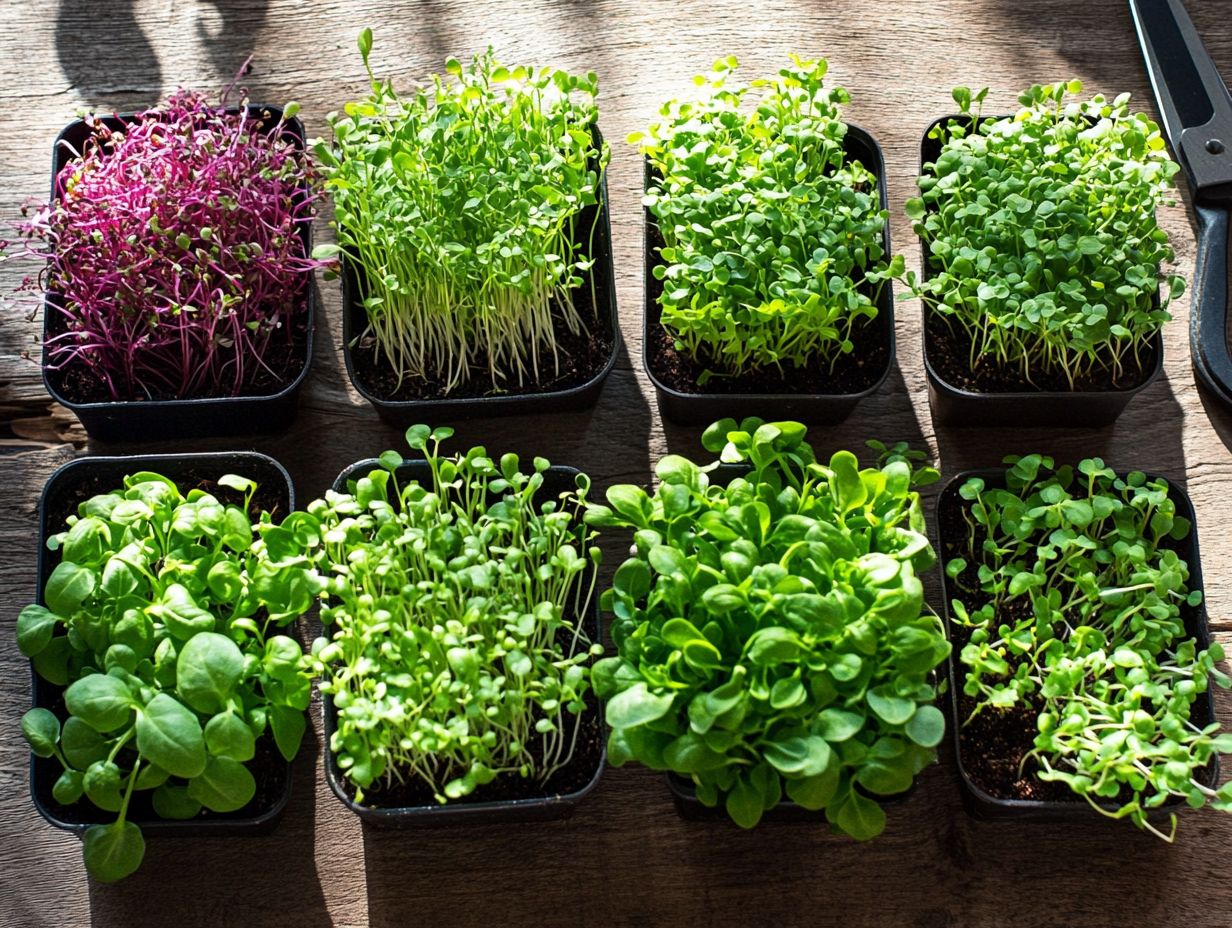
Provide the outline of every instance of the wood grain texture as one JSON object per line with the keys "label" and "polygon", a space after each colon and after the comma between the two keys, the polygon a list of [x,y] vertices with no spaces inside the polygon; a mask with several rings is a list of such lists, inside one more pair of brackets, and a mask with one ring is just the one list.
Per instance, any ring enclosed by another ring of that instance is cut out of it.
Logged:
{"label": "wood grain texture", "polygon": [[[0,318],[0,564],[0,927],[75,925],[422,926],[710,925],[997,926],[1232,925],[1232,816],[1184,814],[1179,842],[1171,848],[1123,827],[1020,827],[974,823],[961,810],[949,744],[875,844],[858,845],[809,826],[763,827],[753,833],[678,820],[660,777],[639,768],[611,770],[570,822],[530,826],[367,834],[324,786],[319,727],[296,764],[294,797],[277,832],[254,840],[151,841],[144,869],[118,887],[87,884],[75,839],[48,827],[30,805],[17,719],[29,703],[28,668],[12,646],[15,613],[33,595],[36,495],[49,472],[77,451],[220,449],[236,444],[223,440],[132,447],[89,446],[70,415],[51,407],[28,351],[37,352],[36,325],[14,304]],[[585,414],[464,423],[458,441],[550,457],[588,470],[598,484],[649,479],[652,462],[666,451],[696,452],[699,430],[663,426],[641,364],[641,173],[637,152],[619,142],[717,57],[734,52],[751,74],[777,70],[789,51],[829,56],[832,79],[851,90],[850,118],[875,134],[886,152],[895,242],[915,266],[920,256],[900,206],[913,191],[920,132],[934,117],[952,111],[950,87],[990,85],[990,111],[1008,107],[1027,84],[1077,76],[1091,89],[1130,91],[1147,107],[1149,91],[1124,0],[878,0],[563,0],[517,3],[500,0],[203,2],[92,0],[0,1],[0,218],[12,218],[21,200],[46,196],[51,139],[79,106],[120,109],[148,104],[178,85],[221,88],[251,52],[257,57],[247,83],[256,101],[298,100],[310,135],[325,133],[324,114],[364,90],[353,37],[364,24],[376,28],[375,66],[403,86],[491,43],[507,59],[549,62],[601,74],[602,128],[615,145],[610,175],[615,260],[625,349],[596,409]],[[1184,483],[1197,505],[1208,598],[1218,637],[1232,647],[1232,418],[1199,393],[1188,365],[1185,300],[1167,330],[1165,376],[1141,394],[1115,426],[1094,432],[935,430],[928,411],[917,303],[898,304],[898,364],[887,384],[842,426],[817,431],[819,451],[861,446],[865,438],[906,439],[935,453],[946,475],[1033,448],[1070,458],[1095,453],[1119,467],[1145,466]],[[320,286],[327,317],[298,424],[289,435],[244,442],[286,463],[304,500],[320,493],[346,464],[400,443],[347,385],[338,345],[340,292],[331,282]],[[1189,0],[1193,15],[1219,65],[1232,76],[1232,1]],[[1165,213],[1183,275],[1192,273],[1195,242],[1183,204]],[[0,293],[8,295],[28,269],[0,264]],[[1218,716],[1232,725],[1232,697],[1220,694]],[[607,564],[615,564],[620,547],[609,539]]]}

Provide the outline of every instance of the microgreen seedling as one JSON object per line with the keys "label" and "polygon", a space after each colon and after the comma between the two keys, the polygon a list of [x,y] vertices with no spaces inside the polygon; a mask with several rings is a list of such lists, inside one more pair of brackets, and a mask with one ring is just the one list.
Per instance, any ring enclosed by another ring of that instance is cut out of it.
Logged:
{"label": "microgreen seedling", "polygon": [[414,425],[407,433],[407,443],[427,461],[431,479],[406,479],[398,452],[381,454],[378,467],[310,505],[316,559],[324,578],[321,618],[330,636],[314,647],[323,693],[333,701],[338,721],[329,746],[361,803],[371,787],[420,782],[442,803],[463,798],[497,777],[523,777],[540,786],[573,759],[590,685],[590,660],[602,647],[589,641],[582,625],[593,591],[600,555],[580,517],[590,482],[578,474],[574,489],[549,499],[542,488],[549,463],[538,457],[527,473],[514,453],[494,461],[481,446],[448,458],[439,449],[453,430]]}
{"label": "microgreen seedling", "polygon": [[1159,299],[1160,266],[1174,258],[1166,232],[1156,222],[1156,208],[1168,200],[1177,165],[1170,160],[1159,128],[1147,115],[1130,113],[1128,93],[1109,100],[1099,94],[1084,102],[1067,102],[1067,96],[1081,92],[1080,81],[1032,87],[1019,97],[1023,108],[1007,119],[982,118],[981,108],[988,91],[954,90],[961,117],[938,125],[931,136],[943,146],[935,161],[924,165],[919,198],[908,200],[906,209],[926,247],[924,279],[908,272],[906,285],[968,348],[968,367],[1013,371],[1028,385],[1056,377],[1070,388],[1096,377],[1117,384],[1144,375],[1151,339],[1170,317],[1165,306],[1185,289],[1183,279],[1171,274],[1162,303]]}
{"label": "microgreen seedling", "polygon": [[113,824],[92,826],[84,833],[83,856],[89,874],[103,883],[121,879],[140,867],[145,839],[127,814],[134,791],[151,790],[154,812],[166,819],[194,819],[204,808],[217,814],[237,811],[252,801],[257,784],[246,763],[254,757],[256,740],[269,732],[287,761],[297,754],[311,692],[300,643],[281,631],[312,604],[313,576],[308,560],[295,550],[296,516],[276,526],[267,512],[254,524],[248,512],[257,485],[248,478],[226,474],[217,483],[243,495],[243,505],[224,505],[214,494],[198,488],[182,494],[172,479],[146,471],[126,477],[120,490],[87,499],[47,545],[61,557],[45,584],[43,604],[30,604],[18,615],[17,644],[45,680],[64,688],[65,718],[39,706],[23,716],[22,731],[36,756],[58,759],[64,768],[52,791],[56,801],[66,806],[84,799],[117,816]]}
{"label": "microgreen seedling", "polygon": [[432,380],[448,393],[476,378],[487,378],[492,391],[519,389],[559,372],[562,360],[557,343],[561,333],[583,333],[593,321],[575,306],[574,293],[593,264],[592,247],[597,210],[589,228],[578,228],[583,210],[597,204],[609,149],[595,143],[597,75],[576,76],[557,69],[501,66],[490,49],[464,65],[452,57],[430,86],[402,97],[388,80],[377,80],[368,62],[373,36],[366,28],[360,36],[360,51],[371,82],[371,94],[329,118],[334,144],[318,143],[315,150],[333,198],[338,244],[316,250],[322,258],[342,251],[359,273],[367,327],[358,339],[373,338],[377,355],[402,380]]}
{"label": "microgreen seedling", "polygon": [[662,106],[659,121],[628,137],[647,156],[656,176],[643,201],[657,222],[664,243],[653,275],[662,282],[661,319],[678,351],[708,368],[703,380],[713,376],[834,364],[853,349],[853,336],[877,314],[875,286],[903,271],[902,260],[885,255],[882,236],[888,213],[880,208],[876,178],[866,167],[846,156],[840,105],[850,102],[846,90],[822,86],[828,62],[793,58],[775,78],[738,86],[733,77],[735,58],[720,59],[709,74],[696,77],[700,99],[672,100]]}
{"label": "microgreen seedling", "polygon": [[1216,752],[1232,752],[1232,734],[1219,734],[1218,722],[1200,729],[1191,720],[1196,702],[1207,692],[1210,678],[1227,687],[1231,681],[1214,666],[1224,655],[1217,642],[1200,651],[1185,629],[1184,612],[1201,605],[1202,591],[1189,588],[1190,569],[1176,547],[1193,530],[1188,520],[1178,515],[1166,481],[1135,472],[1120,477],[1097,457],[1057,468],[1051,458],[1034,454],[1009,458],[1004,488],[990,486],[981,478],[968,479],[959,490],[967,529],[962,545],[966,553],[946,563],[954,596],[950,611],[968,636],[959,656],[965,669],[963,692],[977,702],[971,716],[1025,706],[1037,713],[1038,736],[1022,763],[1036,759],[1041,780],[1063,782],[1103,814],[1129,820],[1171,842],[1176,832],[1176,816],[1165,833],[1152,824],[1149,814],[1175,795],[1197,808],[1207,804],[1232,812],[1232,785],[1216,790],[1201,775]]}
{"label": "microgreen seedling", "polygon": [[[55,314],[46,345],[48,367],[89,393],[83,400],[177,399],[235,395],[282,386],[294,376],[289,348],[306,310],[305,292],[316,264],[304,252],[301,227],[311,221],[318,180],[303,151],[284,135],[282,120],[268,126],[248,112],[245,100],[236,113],[208,103],[202,94],[180,90],[161,107],[139,113],[121,129],[113,129],[95,115],[85,116],[91,139],[65,165],[55,180],[56,199],[18,225],[29,245],[8,255],[50,260],[40,280],[27,279],[24,288],[45,288],[53,294],[46,311]],[[281,119],[288,119],[298,108],[290,103]]]}
{"label": "microgreen seedling", "polygon": [[752,828],[784,795],[809,810],[823,809],[835,829],[862,840],[883,830],[886,816],[876,797],[904,792],[934,755],[945,730],[932,673],[950,652],[938,618],[926,612],[919,573],[934,562],[915,485],[936,479],[931,467],[914,472],[905,446],[878,447],[891,457],[880,467],[860,469],[853,453],[837,452],[826,465],[817,461],[800,423],[725,420],[708,427],[702,443],[724,463],[740,465],[738,475],[669,454],[655,466],[660,483],[653,494],[622,484],[607,490],[608,506],[592,505],[586,515],[590,524],[632,529],[634,548],[601,601],[615,615],[611,632],[619,653],[594,665],[595,690],[606,702],[610,761],[617,766],[633,760],[692,779],[699,801],[712,807],[722,802],[736,824]]}

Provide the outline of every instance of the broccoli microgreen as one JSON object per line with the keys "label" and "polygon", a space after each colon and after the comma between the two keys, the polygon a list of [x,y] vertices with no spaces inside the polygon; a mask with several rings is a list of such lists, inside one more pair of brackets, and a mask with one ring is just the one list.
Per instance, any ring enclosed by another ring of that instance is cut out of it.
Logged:
{"label": "broccoli microgreen", "polygon": [[1186,631],[1183,610],[1201,604],[1202,591],[1189,588],[1189,567],[1175,548],[1193,529],[1188,520],[1178,515],[1166,481],[1135,472],[1120,477],[1097,457],[1057,468],[1051,458],[1036,454],[1009,458],[1004,488],[990,487],[978,476],[959,487],[967,529],[962,544],[966,553],[947,562],[946,573],[956,594],[950,611],[969,636],[961,651],[964,693],[978,701],[971,716],[1026,706],[1038,712],[1034,749],[1022,759],[1038,761],[1040,780],[1063,782],[1101,813],[1129,820],[1171,842],[1177,826],[1174,814],[1169,832],[1158,830],[1148,816],[1172,796],[1183,797],[1190,804],[1232,811],[1232,785],[1215,790],[1200,775],[1216,752],[1232,752],[1232,734],[1219,734],[1218,722],[1199,729],[1190,719],[1211,678],[1224,687],[1231,681],[1214,666],[1224,655],[1218,642],[1201,651]]}
{"label": "broccoli microgreen", "polygon": [[321,617],[330,637],[313,646],[323,694],[334,701],[338,721],[329,746],[361,803],[372,786],[419,781],[428,786],[439,803],[461,799],[498,776],[521,776],[541,785],[573,758],[590,687],[590,662],[603,648],[589,641],[582,626],[595,583],[600,552],[580,517],[590,482],[579,473],[574,489],[549,499],[542,488],[550,463],[537,457],[528,473],[514,453],[494,461],[482,446],[448,457],[439,448],[453,430],[416,425],[407,432],[407,443],[427,461],[431,479],[404,479],[402,455],[390,450],[379,457],[379,467],[309,505],[314,555],[324,578]]}
{"label": "broccoli microgreen", "polygon": [[886,815],[874,797],[903,792],[934,757],[945,727],[931,673],[950,652],[938,618],[926,611],[918,573],[934,563],[914,482],[927,484],[937,473],[924,467],[915,476],[905,448],[895,445],[883,467],[860,469],[853,453],[838,451],[826,465],[816,461],[801,423],[727,419],[708,427],[702,443],[739,474],[670,454],[655,467],[660,482],[653,494],[622,484],[607,490],[608,506],[592,505],[585,516],[590,524],[632,529],[634,548],[600,601],[615,616],[611,630],[619,654],[595,664],[594,689],[606,702],[610,761],[618,766],[631,760],[689,777],[704,805],[723,804],[736,824],[752,828],[784,795],[809,810],[823,809],[836,830],[864,840],[882,832]]}
{"label": "broccoli microgreen", "polygon": [[22,719],[22,731],[36,756],[57,758],[64,767],[52,793],[65,806],[84,799],[118,817],[112,824],[91,826],[85,833],[82,856],[94,879],[110,883],[137,870],[145,852],[141,830],[126,817],[134,791],[152,790],[153,809],[163,818],[191,819],[205,809],[218,813],[237,811],[253,799],[257,783],[248,768],[258,738],[270,733],[287,761],[297,754],[312,688],[300,644],[281,631],[311,606],[313,581],[309,561],[295,550],[291,517],[279,527],[264,511],[255,524],[248,512],[257,485],[248,478],[226,474],[217,483],[244,493],[243,505],[224,505],[215,495],[198,488],[183,495],[171,479],[146,471],[124,478],[122,489],[87,499],[47,545],[62,556],[45,583],[44,604],[30,604],[18,615],[17,644],[43,678],[64,689],[65,719],[45,707],[32,708]]}
{"label": "broccoli microgreen", "polygon": [[574,229],[584,209],[597,203],[609,150],[595,141],[597,75],[577,76],[558,69],[500,65],[491,49],[464,65],[452,57],[428,85],[407,96],[396,93],[391,80],[377,80],[368,62],[373,34],[366,28],[360,36],[360,51],[370,79],[371,95],[328,117],[334,143],[317,142],[314,149],[333,200],[338,244],[317,249],[318,258],[342,253],[360,271],[363,307],[377,356],[392,367],[400,387],[404,379],[440,381],[446,394],[476,377],[489,379],[492,391],[520,388],[560,371],[559,332],[583,333],[591,321],[576,307],[573,294],[592,265],[593,228]]}
{"label": "broccoli microgreen", "polygon": [[1182,278],[1170,274],[1164,300],[1159,299],[1160,266],[1174,258],[1167,234],[1156,222],[1156,208],[1168,200],[1177,165],[1169,158],[1159,127],[1145,114],[1130,112],[1128,93],[1111,100],[1098,94],[1082,102],[1066,100],[1083,89],[1078,80],[1032,87],[1020,96],[1021,109],[1010,118],[982,118],[981,108],[987,92],[958,88],[952,93],[962,116],[936,125],[931,136],[941,144],[941,153],[922,169],[919,198],[909,200],[905,208],[926,248],[924,278],[906,274],[907,287],[967,345],[969,369],[991,368],[1016,372],[1028,385],[1056,376],[1072,390],[1077,382],[1097,376],[1118,384],[1144,371],[1152,338],[1170,318],[1165,306],[1185,289]]}
{"label": "broccoli microgreen", "polygon": [[661,322],[675,340],[675,349],[709,368],[703,377],[818,365],[832,366],[853,348],[854,333],[877,314],[875,299],[861,283],[878,284],[902,272],[902,259],[885,256],[882,236],[888,213],[880,207],[876,177],[863,165],[846,157],[840,105],[850,101],[846,90],[825,88],[826,59],[804,60],[794,56],[775,78],[738,85],[732,77],[738,63],[731,57],[718,61],[709,74],[695,77],[699,98],[669,101],[661,107],[657,123],[628,137],[647,156],[656,176],[644,198],[664,241],[653,275],[663,283]]}

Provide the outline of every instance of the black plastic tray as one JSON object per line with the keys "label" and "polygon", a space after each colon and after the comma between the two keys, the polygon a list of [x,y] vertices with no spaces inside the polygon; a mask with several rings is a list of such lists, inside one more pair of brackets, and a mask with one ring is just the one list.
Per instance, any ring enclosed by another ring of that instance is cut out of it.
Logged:
{"label": "black plastic tray", "polygon": [[[570,817],[578,803],[596,787],[606,763],[606,744],[602,745],[593,774],[582,788],[567,794],[549,794],[502,801],[458,801],[449,803],[396,807],[369,806],[356,802],[346,788],[344,774],[338,766],[330,745],[336,726],[336,713],[331,696],[322,695],[326,779],[335,796],[366,825],[393,828],[507,823],[556,820]],[[539,492],[543,500],[562,492],[574,489],[578,469],[562,466],[551,466],[544,474],[544,483]],[[348,482],[382,468],[376,458],[358,461],[344,470],[334,482],[333,490],[345,493]],[[431,482],[431,472],[426,460],[403,461],[398,471],[398,479],[403,482],[414,480],[426,483]],[[592,643],[602,640],[597,595],[592,597],[586,614],[582,619]],[[599,708],[591,706],[586,709],[586,714],[599,714]]]}
{"label": "black plastic tray", "polygon": [[[651,332],[660,325],[663,283],[653,276],[653,267],[662,263],[658,251],[663,245],[657,222],[649,209],[644,207],[644,283],[643,356],[647,374],[655,387],[662,416],[680,424],[706,424],[728,416],[738,419],[753,416],[779,420],[790,419],[815,424],[835,424],[847,418],[861,399],[875,393],[886,380],[895,362],[894,300],[891,280],[882,284],[876,300],[878,315],[868,323],[889,349],[885,366],[871,387],[856,393],[812,394],[794,393],[684,392],[666,384],[663,371],[655,368]],[[859,126],[849,124],[844,144],[847,158],[861,162],[875,176],[881,209],[888,209],[884,160],[881,148],[873,136]],[[644,159],[644,189],[649,190],[656,178],[648,159]],[[882,241],[887,260],[891,253],[890,224],[887,220],[882,233]],[[874,296],[872,287],[865,285],[870,296]]]}
{"label": "black plastic tray", "polygon": [[[294,488],[289,474],[276,460],[256,452],[218,452],[214,453],[79,457],[65,464],[51,475],[43,490],[38,506],[39,534],[37,603],[44,605],[44,586],[61,556],[45,547],[49,536],[63,530],[63,525],[51,525],[51,518],[62,500],[83,501],[91,495],[120,487],[124,477],[140,471],[152,471],[177,481],[185,472],[205,470],[218,476],[231,472],[254,479],[260,486],[276,485],[283,488],[284,514],[294,509]],[[293,766],[288,762],[278,776],[272,804],[254,808],[256,801],[230,814],[205,812],[193,820],[171,820],[131,814],[127,817],[149,835],[172,836],[196,836],[213,833],[234,834],[258,834],[272,830],[280,819],[290,796]],[[98,809],[84,799],[67,807],[55,801],[51,790],[62,769],[56,758],[41,758],[31,753],[30,780],[32,800],[39,813],[53,826],[82,835],[91,825],[113,821],[115,815]],[[31,664],[33,707],[54,708],[64,689],[40,677]],[[93,485],[95,480],[102,480],[102,486]]]}
{"label": "black plastic tray", "polygon": [[[194,399],[75,402],[63,391],[58,373],[47,369],[47,348],[43,352],[42,372],[44,384],[52,399],[75,414],[92,439],[111,442],[275,433],[288,429],[295,417],[301,392],[312,361],[316,310],[316,289],[312,279],[304,280],[303,291],[306,317],[302,369],[288,384],[272,394]],[[69,149],[79,151],[92,132],[80,118],[66,126],[58,136],[52,150],[51,202],[59,198],[56,181],[61,170],[73,157]],[[43,341],[63,330],[63,319],[58,309],[62,296],[50,291],[44,295]],[[299,118],[291,118],[283,125],[282,136],[300,150],[305,151],[305,132]],[[279,106],[252,105],[247,108],[250,115],[275,125],[283,112]],[[306,257],[312,254],[312,225],[310,219],[297,224]],[[135,120],[137,114],[127,113],[100,119],[109,128],[118,129]],[[227,112],[238,113],[238,108],[230,108]]]}
{"label": "black plastic tray", "polygon": [[[1161,334],[1157,332],[1151,342],[1151,355],[1146,366],[1148,373],[1141,382],[1128,388],[1093,391],[1052,391],[978,392],[963,389],[948,382],[938,372],[930,360],[928,326],[929,311],[926,305],[923,309],[924,335],[924,361],[927,377],[930,408],[936,424],[952,426],[994,426],[1072,428],[1095,428],[1109,425],[1118,418],[1135,395],[1148,386],[1163,370],[1163,346]],[[921,144],[920,171],[922,175],[924,164],[934,162],[942,150],[942,142],[929,137],[935,127],[953,122],[970,124],[971,119],[960,115],[948,115],[934,120],[925,131]],[[921,239],[922,270],[925,277],[930,276],[928,245]],[[1155,293],[1155,306],[1159,305],[1159,294]],[[1005,117],[993,116],[984,119],[997,119]]]}
{"label": "black plastic tray", "polygon": [[[1009,820],[1048,823],[1080,823],[1115,822],[1092,809],[1086,799],[1075,794],[1072,800],[1030,800],[998,798],[987,793],[971,781],[964,766],[960,735],[962,723],[960,700],[962,690],[960,676],[964,674],[958,650],[954,649],[947,663],[950,683],[949,718],[964,807],[972,817],[984,820]],[[1191,500],[1181,488],[1169,481],[1169,496],[1176,504],[1177,514],[1191,521],[1192,527],[1183,556],[1190,570],[1189,589],[1203,591],[1203,584],[1195,515]],[[1005,471],[998,469],[983,469],[962,472],[951,479],[939,495],[937,503],[937,523],[940,530],[944,508],[963,502],[957,493],[964,482],[973,477],[982,478],[988,487],[1005,487]],[[1210,646],[1210,635],[1205,602],[1197,607],[1181,606],[1186,633],[1196,639],[1200,650]],[[1199,726],[1209,725],[1215,718],[1213,694],[1210,688],[1194,704],[1191,720]],[[956,641],[950,611],[950,578],[942,571],[942,595],[946,632],[952,644]],[[1217,754],[1206,770],[1211,783],[1218,781],[1219,761]],[[1172,797],[1161,808],[1174,808],[1184,803],[1183,799]],[[1102,801],[1106,808],[1115,809],[1119,806],[1112,801]],[[944,559],[944,540],[937,556]]]}
{"label": "black plastic tray", "polygon": [[[357,392],[374,407],[383,421],[400,428],[422,421],[446,423],[469,418],[518,414],[529,415],[586,409],[596,404],[604,382],[615,365],[620,349],[620,337],[613,264],[607,174],[605,169],[600,176],[597,203],[582,210],[574,221],[575,241],[582,246],[592,227],[594,232],[589,248],[594,264],[590,270],[581,274],[582,283],[577,292],[589,299],[593,284],[595,323],[611,342],[611,351],[603,365],[583,384],[561,389],[533,392],[512,392],[490,395],[397,400],[380,397],[356,375],[351,344],[366,328],[366,314],[361,304],[362,286],[357,269],[344,252],[340,257],[343,300],[342,350],[348,375]],[[603,137],[598,127],[593,125],[592,132],[597,145],[602,147]]]}

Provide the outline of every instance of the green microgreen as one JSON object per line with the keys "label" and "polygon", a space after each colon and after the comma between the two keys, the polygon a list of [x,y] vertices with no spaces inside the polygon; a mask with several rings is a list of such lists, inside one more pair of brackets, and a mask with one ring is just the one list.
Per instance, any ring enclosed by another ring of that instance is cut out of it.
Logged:
{"label": "green microgreen", "polygon": [[863,840],[882,832],[886,816],[876,797],[904,792],[934,755],[945,729],[932,672],[950,653],[939,619],[926,611],[918,573],[934,562],[914,481],[927,484],[937,473],[926,467],[916,474],[903,458],[860,470],[855,456],[842,450],[820,464],[800,423],[726,419],[707,428],[702,443],[732,469],[667,455],[655,468],[660,482],[653,494],[625,484],[607,490],[608,506],[591,505],[586,517],[590,524],[633,529],[634,548],[600,602],[615,615],[611,631],[619,653],[594,665],[595,690],[606,702],[610,761],[617,766],[632,760],[690,778],[703,804],[722,804],[737,824],[752,828],[784,795],[809,810],[823,809],[835,829]]}
{"label": "green microgreen", "polygon": [[711,72],[694,79],[702,94],[696,99],[667,101],[659,111],[660,121],[628,137],[646,155],[656,175],[644,199],[664,240],[653,275],[663,282],[661,322],[674,339],[676,350],[710,369],[703,376],[745,374],[762,370],[834,364],[853,349],[853,336],[877,314],[875,286],[904,271],[901,256],[890,260],[883,250],[883,231],[889,213],[881,209],[876,178],[863,164],[846,156],[840,105],[850,101],[845,89],[824,87],[826,59],[804,60],[794,56],[775,78],[738,85],[731,77],[738,63],[731,57],[718,61]]}
{"label": "green microgreen", "polygon": [[140,828],[126,818],[134,791],[152,790],[153,809],[162,818],[191,819],[204,810],[225,814],[245,807],[255,796],[256,782],[248,766],[259,739],[269,732],[287,761],[297,754],[312,688],[300,644],[282,631],[311,606],[313,581],[308,560],[296,552],[293,515],[277,526],[267,511],[254,523],[248,513],[257,485],[247,478],[226,474],[217,483],[244,494],[243,505],[226,504],[200,487],[183,494],[171,479],[144,471],[125,478],[121,489],[87,499],[47,545],[61,557],[45,584],[44,603],[23,608],[16,625],[17,643],[43,678],[64,689],[65,718],[39,706],[24,716],[21,727],[35,755],[58,759],[64,768],[52,791],[56,801],[67,806],[82,799],[118,816],[112,824],[91,826],[84,835],[83,858],[91,876],[105,883],[123,878],[139,868],[145,849]]}
{"label": "green microgreen", "polygon": [[390,80],[377,80],[370,66],[371,30],[363,30],[359,46],[371,83],[371,95],[328,117],[334,143],[317,142],[314,149],[334,203],[338,245],[317,249],[318,258],[341,251],[359,272],[368,336],[374,339],[377,357],[387,362],[398,377],[442,383],[445,393],[486,375],[493,391],[519,388],[559,372],[561,358],[556,341],[562,332],[583,333],[591,322],[575,305],[574,294],[593,264],[591,248],[598,211],[585,229],[581,211],[596,204],[610,151],[596,141],[598,79],[593,72],[581,77],[558,69],[501,66],[490,49],[464,65],[451,57],[440,75],[410,95],[398,95]]}
{"label": "green microgreen", "polygon": [[1170,317],[1165,306],[1185,289],[1183,279],[1170,274],[1164,299],[1160,301],[1160,266],[1174,258],[1167,233],[1157,224],[1156,209],[1168,200],[1177,165],[1169,158],[1159,127],[1145,114],[1129,112],[1129,95],[1067,102],[1067,96],[1081,92],[1080,81],[1032,87],[1020,96],[1021,110],[1007,118],[982,118],[981,107],[987,91],[954,90],[961,116],[938,124],[929,136],[942,145],[936,160],[923,166],[919,198],[907,201],[906,209],[926,247],[924,280],[907,273],[908,295],[920,298],[969,348],[969,368],[1013,371],[1030,385],[1049,376],[1062,378],[1071,390],[1079,380],[1097,377],[1117,383],[1144,374],[1152,339]]}
{"label": "green microgreen", "polygon": [[1176,548],[1193,531],[1189,520],[1179,515],[1167,481],[1135,472],[1120,477],[1097,458],[1055,468],[1053,459],[1036,454],[1009,458],[1004,489],[972,477],[962,485],[965,555],[948,561],[954,620],[970,634],[959,655],[965,668],[963,692],[978,701],[971,715],[1026,706],[1039,713],[1034,748],[1023,760],[1036,759],[1041,780],[1063,782],[1103,814],[1126,819],[1171,841],[1177,825],[1173,814],[1169,833],[1158,830],[1148,817],[1171,797],[1232,812],[1232,785],[1215,791],[1201,775],[1217,751],[1232,752],[1232,734],[1220,735],[1218,722],[1200,728],[1191,719],[1212,678],[1225,687],[1231,681],[1214,666],[1224,655],[1218,642],[1201,651],[1186,630],[1184,613],[1201,605],[1202,591],[1189,588],[1190,569]]}
{"label": "green microgreen", "polygon": [[577,474],[570,489],[550,497],[543,485],[553,475],[546,460],[537,457],[527,473],[514,453],[493,460],[481,446],[462,455],[444,456],[439,447],[453,430],[414,425],[406,434],[410,447],[424,456],[431,478],[409,480],[398,452],[382,454],[379,467],[309,505],[308,513],[320,530],[315,556],[325,580],[320,618],[331,636],[314,647],[323,693],[333,700],[338,722],[329,746],[361,802],[369,788],[421,781],[440,803],[461,799],[498,776],[521,776],[542,785],[573,759],[590,685],[590,660],[603,649],[589,641],[582,625],[593,593],[600,553],[580,516],[590,484],[585,475]]}

